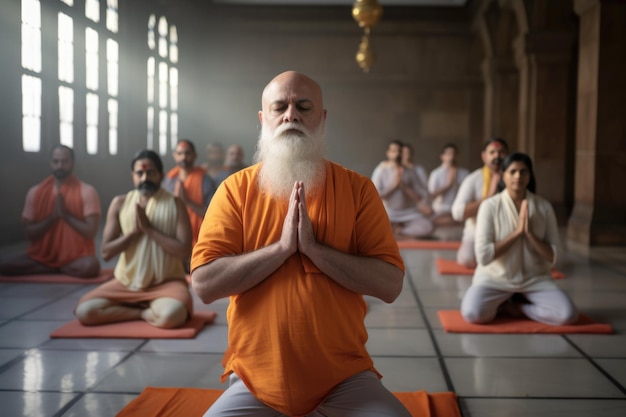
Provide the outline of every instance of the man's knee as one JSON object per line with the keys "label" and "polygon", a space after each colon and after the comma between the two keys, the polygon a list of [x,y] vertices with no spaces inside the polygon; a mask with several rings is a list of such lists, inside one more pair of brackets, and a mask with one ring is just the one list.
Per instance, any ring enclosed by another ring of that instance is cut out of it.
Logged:
{"label": "man's knee", "polygon": [[172,298],[160,298],[152,301],[150,308],[152,311],[154,316],[151,324],[157,327],[164,328],[174,328],[182,326],[187,321],[189,314],[185,305],[181,302]]}
{"label": "man's knee", "polygon": [[88,256],[76,260],[65,266],[61,268],[61,272],[74,276],[82,278],[92,278],[98,276],[100,272],[100,265],[98,259],[94,256]]}
{"label": "man's knee", "polygon": [[94,325],[98,324],[99,311],[106,305],[107,301],[108,300],[95,298],[88,300],[82,302],[77,305],[74,312],[76,317],[80,323],[87,326]]}

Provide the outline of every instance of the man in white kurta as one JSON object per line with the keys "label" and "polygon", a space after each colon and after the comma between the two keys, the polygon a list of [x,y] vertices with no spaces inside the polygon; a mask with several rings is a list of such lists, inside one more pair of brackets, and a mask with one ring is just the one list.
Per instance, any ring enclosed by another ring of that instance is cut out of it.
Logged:
{"label": "man in white kurta", "polygon": [[527,191],[526,198],[528,206],[528,226],[536,237],[550,245],[555,256],[552,265],[534,250],[526,238],[520,238],[501,256],[494,258],[496,243],[504,239],[515,231],[518,226],[519,214],[514,202],[508,192],[505,190],[482,202],[478,211],[475,238],[475,253],[478,264],[472,280],[472,284],[463,298],[461,310],[463,317],[470,323],[485,323],[494,319],[501,304],[505,303],[514,293],[522,293],[529,303],[520,304],[521,312],[530,319],[552,325],[570,324],[577,320],[578,315],[574,306],[569,298],[552,280],[551,269],[561,254],[558,227],[552,205],[545,199]]}
{"label": "man in white kurta", "polygon": [[395,233],[401,237],[422,237],[430,234],[433,229],[433,223],[420,211],[418,206],[420,202],[427,201],[427,195],[422,195],[425,191],[420,185],[420,181],[415,171],[411,169],[407,169],[398,163],[402,145],[398,142],[391,142],[388,146],[387,154],[388,160],[382,162],[377,166],[372,175],[372,180],[382,200]]}
{"label": "man in white kurta", "polygon": [[433,170],[428,179],[428,190],[432,199],[432,207],[436,217],[451,215],[452,205],[459,189],[460,185],[470,172],[466,169],[457,166],[456,157],[457,150],[456,146],[452,144],[448,144],[444,148],[440,156],[442,161],[441,165]]}
{"label": "man in white kurta", "polygon": [[458,222],[465,222],[461,245],[457,253],[457,263],[472,268],[476,267],[476,259],[474,253],[475,217],[481,202],[495,194],[497,185],[500,180],[500,165],[508,153],[508,145],[503,139],[497,138],[488,140],[484,145],[481,155],[484,165],[465,177],[452,204],[451,211],[453,219]]}

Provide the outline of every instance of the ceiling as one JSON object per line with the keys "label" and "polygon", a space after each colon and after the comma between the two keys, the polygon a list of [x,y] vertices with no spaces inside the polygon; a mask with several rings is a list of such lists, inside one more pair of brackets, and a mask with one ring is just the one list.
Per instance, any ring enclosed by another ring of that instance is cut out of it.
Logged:
{"label": "ceiling", "polygon": [[[301,6],[351,6],[355,0],[213,0],[214,3],[238,5],[278,5]],[[401,6],[454,7],[463,7],[468,0],[378,0],[383,7],[388,6]]]}

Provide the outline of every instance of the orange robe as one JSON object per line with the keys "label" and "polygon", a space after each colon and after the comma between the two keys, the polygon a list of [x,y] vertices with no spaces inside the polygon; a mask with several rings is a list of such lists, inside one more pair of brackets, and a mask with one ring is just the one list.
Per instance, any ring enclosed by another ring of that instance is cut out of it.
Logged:
{"label": "orange robe", "polygon": [[[229,347],[223,359],[225,370],[223,381],[230,372],[235,372],[258,399],[280,412],[294,416],[304,415],[314,410],[337,384],[362,371],[375,369],[365,346],[368,337],[364,322],[366,305],[362,296],[341,286],[325,275],[305,256],[296,251],[283,265],[257,286],[241,294],[231,296],[227,314],[229,326]],[[326,162],[326,187],[317,195],[307,195],[307,208],[318,241],[345,253],[376,258],[405,269],[383,205],[370,179],[330,162]],[[230,176],[224,181],[211,202],[192,256],[191,265],[192,270],[217,258],[254,251],[279,240],[288,206],[284,200],[280,202],[260,192],[258,185],[258,164]]]}
{"label": "orange robe", "polygon": [[[48,231],[39,239],[31,243],[27,251],[28,256],[40,263],[55,268],[59,268],[77,259],[82,257],[95,255],[95,247],[93,238],[85,238],[62,219],[58,219]],[[49,176],[36,189],[34,197],[34,208],[32,221],[36,223],[52,215],[56,197],[54,177]],[[80,181],[75,176],[70,176],[63,183],[59,191],[64,199],[66,209],[73,216],[84,221],[85,215]]]}
{"label": "orange robe", "polygon": [[[203,182],[206,172],[203,168],[195,167],[188,175],[183,183],[184,190],[187,197],[195,204],[200,206],[204,206],[203,186]],[[203,219],[203,217],[198,215],[195,211],[188,207],[187,210],[189,216],[192,233],[192,247],[195,245]],[[176,167],[167,172],[167,178],[174,179],[178,177],[180,171],[180,167]]]}

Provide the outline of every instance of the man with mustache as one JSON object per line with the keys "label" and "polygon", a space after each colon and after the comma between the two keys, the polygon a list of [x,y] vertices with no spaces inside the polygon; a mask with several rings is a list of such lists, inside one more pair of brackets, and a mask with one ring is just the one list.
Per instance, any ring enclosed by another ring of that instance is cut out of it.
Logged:
{"label": "man with mustache", "polygon": [[74,165],[74,154],[72,149],[64,145],[57,145],[52,149],[50,163],[52,174],[39,184],[31,188],[28,192],[22,215],[27,237],[31,243],[26,253],[0,264],[0,273],[4,275],[22,275],[59,273],[84,278],[96,277],[99,273],[100,265],[95,253],[94,237],[98,229],[101,210],[98,194],[92,186],[79,180],[72,174]]}
{"label": "man with mustache", "polygon": [[192,285],[201,300],[207,304],[224,297],[231,297],[228,309],[229,346],[225,354],[223,380],[229,379],[229,387],[204,416],[322,416],[366,415],[389,416],[411,416],[401,403],[382,384],[365,347],[367,333],[364,323],[366,308],[363,293],[391,303],[402,290],[404,266],[384,208],[375,188],[369,179],[325,159],[324,130],[326,115],[320,86],[306,75],[291,70],[277,75],[264,89],[259,117],[262,126],[255,159],[258,163],[229,176],[217,191],[208,208],[192,258]]}
{"label": "man with mustache", "polygon": [[460,186],[451,208],[452,217],[457,222],[465,221],[461,246],[457,253],[457,263],[470,268],[476,268],[476,259],[474,249],[474,240],[476,225],[476,217],[480,204],[486,199],[494,195],[497,191],[497,187],[501,177],[500,168],[502,162],[509,152],[508,145],[503,138],[495,138],[485,141],[481,155],[484,166],[467,175]]}
{"label": "man with mustache", "polygon": [[156,327],[173,328],[183,325],[192,314],[193,309],[191,296],[185,276],[183,261],[189,257],[191,249],[191,229],[185,205],[181,200],[160,187],[163,177],[163,166],[160,157],[152,150],[142,150],[135,155],[131,164],[133,181],[136,188],[128,193],[114,197],[108,210],[101,250],[103,258],[107,260],[120,255],[114,273],[115,278],[84,295],[79,301],[74,313],[83,325],[96,325],[106,323],[141,319]]}
{"label": "man with mustache", "polygon": [[194,166],[197,157],[195,145],[189,139],[183,139],[178,142],[173,154],[173,158],[177,166],[168,172],[164,179],[162,184],[164,188],[179,198],[185,203],[191,224],[192,234],[192,247],[196,243],[199,230],[207,207],[216,189],[216,185],[203,168]]}

